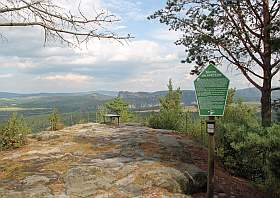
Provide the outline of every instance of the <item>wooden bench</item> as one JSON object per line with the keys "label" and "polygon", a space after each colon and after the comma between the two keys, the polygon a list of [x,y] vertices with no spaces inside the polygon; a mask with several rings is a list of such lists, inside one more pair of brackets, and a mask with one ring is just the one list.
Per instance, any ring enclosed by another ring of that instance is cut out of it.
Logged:
{"label": "wooden bench", "polygon": [[120,115],[114,114],[106,114],[103,116],[104,122],[105,124],[106,122],[106,118],[110,118],[110,121],[112,124],[113,118],[117,118],[118,122],[118,126],[119,125]]}

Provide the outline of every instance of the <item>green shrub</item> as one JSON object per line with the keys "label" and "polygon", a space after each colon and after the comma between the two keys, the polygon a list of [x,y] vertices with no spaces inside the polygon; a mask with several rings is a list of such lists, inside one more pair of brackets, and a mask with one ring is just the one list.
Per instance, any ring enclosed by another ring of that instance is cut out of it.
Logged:
{"label": "green shrub", "polygon": [[267,136],[266,134],[267,141],[267,145],[268,159],[269,169],[274,176],[278,178],[280,178],[280,137],[280,125],[278,125],[274,124],[273,126],[267,129]]}
{"label": "green shrub", "polygon": [[150,117],[149,116],[148,125],[149,127],[157,129],[161,128],[161,123],[160,116],[156,114],[159,114],[157,113],[152,113]]}
{"label": "green shrub", "polygon": [[280,151],[278,150],[279,151],[275,151],[270,154],[269,159],[270,170],[273,174],[276,177],[280,178],[280,168],[279,170],[280,164]]}
{"label": "green shrub", "polygon": [[[280,125],[275,124],[271,127],[265,128],[262,127],[257,115],[256,109],[249,106],[243,103],[239,100],[237,103],[233,103],[235,89],[230,89],[228,96],[228,100],[224,116],[216,119],[216,130],[215,134],[216,146],[216,151],[217,155],[223,164],[225,168],[235,175],[243,177],[260,184],[265,184],[267,197],[280,197],[280,129]],[[187,132],[195,138],[199,137],[199,131],[205,130],[205,126],[202,126],[200,122],[200,119],[192,120],[188,122]],[[199,129],[200,126],[204,129]]]}
{"label": "green shrub", "polygon": [[170,78],[169,82],[168,87],[168,92],[166,96],[161,98],[160,101],[160,111],[158,114],[154,114],[150,117],[149,122],[149,126],[153,128],[157,128],[168,129],[172,130],[183,131],[184,127],[184,118],[183,109],[181,105],[181,101],[182,93],[179,87],[177,90],[173,90],[172,82]]}
{"label": "green shrub", "polygon": [[166,129],[172,130],[183,131],[184,127],[183,120],[183,116],[180,116],[180,114],[178,114],[178,112],[170,110],[162,110],[160,113],[152,115],[149,120],[149,126],[153,128]]}
{"label": "green shrub", "polygon": [[201,133],[206,133],[205,124],[204,125],[201,119],[195,119],[193,120],[188,121],[188,126],[186,126],[186,132],[195,138],[199,138],[201,135]]}
{"label": "green shrub", "polygon": [[148,121],[151,115],[151,113],[149,112],[131,112],[130,114],[129,112],[129,117],[128,121],[134,123],[138,123],[145,126],[148,126]]}
{"label": "green shrub", "polygon": [[112,100],[104,104],[97,107],[96,117],[96,121],[100,123],[104,121],[104,115],[108,113],[112,113],[115,114],[120,115],[120,120],[121,122],[125,122],[129,121],[132,117],[133,115],[129,112],[128,108],[128,104],[122,99],[119,97],[117,97]]}
{"label": "green shrub", "polygon": [[1,150],[5,149],[16,148],[26,143],[26,135],[31,132],[30,128],[28,127],[27,126],[22,117],[18,117],[17,114],[12,114],[12,115],[4,126],[1,128],[0,133],[0,148]]}
{"label": "green shrub", "polygon": [[105,107],[107,106],[101,105],[97,107],[96,118],[96,122],[98,123],[102,123],[104,120],[104,114],[105,116],[108,112],[108,109]]}
{"label": "green shrub", "polygon": [[276,198],[280,197],[280,169],[279,171],[280,163],[280,125],[275,124],[271,127],[267,128],[266,129],[265,133],[262,134],[263,144],[262,146],[264,159],[265,159],[265,163],[263,168],[266,174],[265,175],[265,181],[268,197]]}
{"label": "green shrub", "polygon": [[53,131],[60,130],[64,128],[64,126],[60,121],[60,117],[58,112],[57,109],[54,109],[52,113],[50,114],[49,119],[51,127],[52,132]]}
{"label": "green shrub", "polygon": [[221,160],[226,168],[231,171],[234,175],[238,175],[259,183],[264,183],[270,192],[270,197],[278,197],[277,191],[280,187],[280,180],[279,182],[280,173],[279,169],[280,165],[280,125],[275,124],[271,127],[266,128],[262,128],[260,123],[256,116],[256,110],[243,103],[239,102],[228,107],[223,118],[217,120],[217,127],[215,136],[216,140],[216,147],[218,156]]}
{"label": "green shrub", "polygon": [[[262,130],[261,126],[258,121],[256,115],[256,110],[243,103],[240,100],[237,104],[233,104],[227,107],[225,114],[221,119],[217,120],[217,127],[215,136],[216,140],[217,153],[220,158],[224,164],[226,168],[230,169],[234,174],[245,177],[252,180],[263,179],[264,175],[263,164],[264,157],[262,156],[264,141],[261,135],[262,134]],[[258,160],[254,160],[257,156]]]}
{"label": "green shrub", "polygon": [[113,113],[120,115],[120,120],[123,122],[127,122],[130,116],[130,114],[128,110],[128,104],[122,99],[119,97],[117,97],[112,100],[106,103],[105,106],[108,110],[108,112]]}

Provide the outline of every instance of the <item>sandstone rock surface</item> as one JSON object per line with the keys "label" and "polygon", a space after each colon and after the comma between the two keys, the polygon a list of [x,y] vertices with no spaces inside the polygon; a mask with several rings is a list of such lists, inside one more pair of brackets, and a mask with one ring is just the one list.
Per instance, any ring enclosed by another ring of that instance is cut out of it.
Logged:
{"label": "sandstone rock surface", "polygon": [[165,130],[157,130],[137,125],[122,125],[118,127],[92,123],[72,126],[56,132],[43,132],[29,136],[28,144],[16,150],[0,152],[0,198],[33,198],[75,198],[79,197],[88,198],[127,198],[138,197],[190,198],[187,194],[204,191],[206,187],[206,174],[194,165],[190,154],[186,148],[188,144],[194,144],[193,142],[171,131]]}

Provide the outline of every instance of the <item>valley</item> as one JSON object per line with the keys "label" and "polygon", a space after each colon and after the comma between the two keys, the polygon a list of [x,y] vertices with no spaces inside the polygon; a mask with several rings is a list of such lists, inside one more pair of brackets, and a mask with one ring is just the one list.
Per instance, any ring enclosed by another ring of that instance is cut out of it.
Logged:
{"label": "valley", "polygon": [[[82,123],[87,121],[96,122],[96,111],[99,106],[118,96],[128,103],[130,111],[143,117],[147,116],[151,113],[159,111],[159,99],[167,94],[167,91],[147,92],[132,92],[122,91],[118,92],[114,91],[94,91],[90,92],[66,93],[49,93],[27,94],[8,93],[0,92],[0,124],[6,121],[13,112],[23,116],[29,124],[34,132],[39,132],[49,125],[48,117],[54,109],[57,109],[65,126],[69,126],[73,124]],[[251,106],[255,107],[259,112],[259,105],[260,95],[256,89],[252,88],[242,89],[237,90],[234,100],[240,99]],[[193,112],[197,117],[197,109],[195,106],[196,102],[195,92],[192,90],[182,90],[182,104],[185,108],[184,112]],[[274,93],[273,98],[280,98],[280,90]]]}

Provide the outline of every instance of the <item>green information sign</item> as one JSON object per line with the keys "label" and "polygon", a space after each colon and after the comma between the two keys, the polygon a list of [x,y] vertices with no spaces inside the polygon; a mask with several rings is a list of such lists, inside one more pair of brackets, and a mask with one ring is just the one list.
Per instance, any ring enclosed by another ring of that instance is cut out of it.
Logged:
{"label": "green information sign", "polygon": [[226,102],[229,84],[229,79],[221,72],[217,69],[215,65],[211,64],[209,65],[208,65],[206,69],[202,71],[202,73],[195,79],[194,83],[196,95],[199,111],[199,115],[202,116],[223,116]]}

